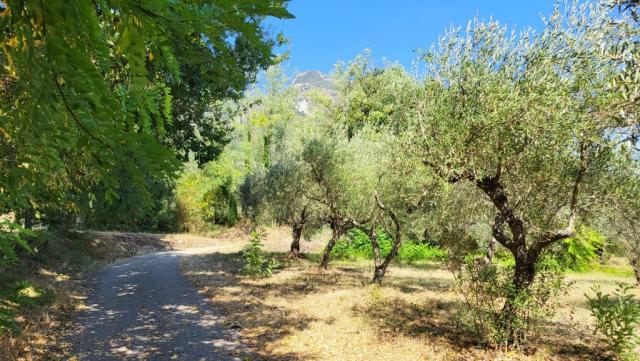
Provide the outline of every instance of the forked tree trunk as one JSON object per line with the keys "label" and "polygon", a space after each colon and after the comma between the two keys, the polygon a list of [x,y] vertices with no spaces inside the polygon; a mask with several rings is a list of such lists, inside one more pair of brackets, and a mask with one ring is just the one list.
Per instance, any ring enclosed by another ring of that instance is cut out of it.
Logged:
{"label": "forked tree trunk", "polygon": [[387,268],[397,255],[401,242],[401,238],[399,237],[394,240],[394,243],[391,249],[389,254],[385,257],[384,261],[378,266],[376,266],[374,274],[373,282],[379,284],[386,273]]}
{"label": "forked tree trunk", "polygon": [[[395,226],[395,231],[394,242],[391,249],[389,253],[381,264],[377,262],[375,267],[373,281],[375,283],[380,283],[385,274],[388,267],[391,262],[396,256],[398,252],[402,238],[401,229],[401,225],[399,220],[393,210],[387,208],[380,200],[376,195],[375,197],[377,205],[382,211],[386,212],[393,222]],[[375,238],[377,244],[377,237],[373,237]]]}

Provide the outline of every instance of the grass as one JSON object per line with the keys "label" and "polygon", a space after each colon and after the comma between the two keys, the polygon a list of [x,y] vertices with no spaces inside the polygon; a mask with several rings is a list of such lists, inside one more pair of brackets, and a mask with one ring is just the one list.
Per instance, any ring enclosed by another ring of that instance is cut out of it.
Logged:
{"label": "grass", "polygon": [[592,286],[599,284],[607,291],[614,288],[616,282],[634,282],[627,274],[593,273],[569,274],[567,278],[573,285],[570,293],[559,300],[560,308],[540,339],[523,351],[502,352],[478,347],[476,341],[457,331],[453,315],[461,300],[454,288],[452,275],[436,263],[427,262],[416,265],[393,265],[381,287],[370,285],[372,262],[363,260],[332,262],[328,272],[317,269],[317,254],[323,247],[321,238],[303,245],[312,255],[305,260],[293,261],[286,258],[289,235],[284,229],[270,231],[265,246],[282,265],[271,278],[255,280],[240,276],[241,262],[239,253],[244,241],[237,241],[237,246],[225,248],[208,254],[195,254],[182,259],[183,272],[196,283],[225,317],[228,326],[238,330],[244,342],[268,360],[535,360],[581,360],[603,357],[602,347],[591,331],[592,320],[585,306],[585,293],[589,293]]}
{"label": "grass", "polygon": [[633,269],[629,264],[627,260],[621,257],[612,257],[606,264],[602,264],[598,262],[592,262],[586,270],[582,271],[576,271],[571,273],[582,274],[586,273],[608,275],[616,277],[629,277],[627,278],[635,277]]}

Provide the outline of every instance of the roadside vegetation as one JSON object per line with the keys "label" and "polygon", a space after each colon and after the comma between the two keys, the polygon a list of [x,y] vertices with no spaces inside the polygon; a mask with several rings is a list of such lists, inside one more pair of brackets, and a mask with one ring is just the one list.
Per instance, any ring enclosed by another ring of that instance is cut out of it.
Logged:
{"label": "roadside vegetation", "polygon": [[[298,360],[455,359],[636,359],[640,353],[638,284],[640,280],[640,127],[638,111],[640,103],[640,25],[637,1],[609,0],[560,2],[537,30],[517,30],[493,20],[472,19],[465,28],[453,28],[417,57],[417,72],[411,73],[398,64],[376,65],[366,52],[349,62],[339,62],[319,87],[300,86],[286,77],[274,48],[286,39],[263,29],[265,17],[290,18],[285,1],[207,2],[160,2],[143,6],[135,1],[101,1],[92,4],[77,2],[7,1],[0,12],[3,29],[0,158],[0,267],[3,271],[32,259],[66,264],[55,256],[80,247],[72,237],[60,252],[42,244],[66,244],[60,233],[71,229],[172,232],[212,235],[223,230],[243,230],[211,254],[184,257],[182,270],[206,292],[247,344],[268,359]],[[53,286],[30,281],[40,264],[0,280],[0,333],[3,341],[18,338],[21,310],[56,302],[46,300]],[[57,242],[40,243],[49,236]]]}

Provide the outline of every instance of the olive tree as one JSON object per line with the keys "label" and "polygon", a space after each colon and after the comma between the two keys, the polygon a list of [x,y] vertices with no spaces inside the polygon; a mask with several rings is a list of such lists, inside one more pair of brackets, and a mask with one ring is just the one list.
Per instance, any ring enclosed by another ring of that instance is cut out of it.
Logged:
{"label": "olive tree", "polygon": [[[425,93],[416,109],[413,131],[416,148],[426,167],[451,184],[465,183],[473,185],[494,208],[495,216],[491,235],[514,256],[515,262],[511,291],[507,297],[501,316],[504,327],[511,330],[517,310],[517,298],[526,293],[535,278],[537,261],[548,247],[573,235],[579,218],[586,215],[585,209],[612,190],[598,180],[608,177],[610,161],[628,139],[620,129],[629,126],[616,115],[617,96],[610,86],[619,69],[615,61],[600,55],[603,44],[628,34],[613,22],[607,9],[597,5],[575,3],[563,12],[558,10],[546,21],[544,30],[538,34],[528,30],[518,34],[494,22],[471,21],[465,32],[456,30],[449,33],[424,56],[426,64]],[[510,338],[512,343],[517,335],[513,329]]]}
{"label": "olive tree", "polygon": [[311,139],[305,142],[301,158],[310,177],[312,186],[306,196],[310,200],[314,201],[318,207],[321,219],[331,228],[332,234],[324,250],[320,267],[326,269],[334,246],[340,237],[350,230],[363,226],[371,220],[374,208],[373,190],[375,186],[375,172],[371,169],[376,166],[367,156],[367,152],[357,152],[355,147],[350,147],[346,134],[346,130],[339,127],[328,132],[321,132]]}
{"label": "olive tree", "polygon": [[[396,134],[390,127],[378,128],[365,127],[352,138],[353,145],[368,155],[377,166],[373,169],[375,182],[373,192],[375,209],[369,223],[364,226],[359,225],[360,229],[368,234],[372,244],[374,259],[374,269],[373,282],[380,283],[384,277],[390,264],[394,261],[404,240],[409,239],[420,239],[431,235],[435,213],[441,200],[442,190],[441,183],[428,172],[423,171],[420,158],[413,153],[405,151],[408,145],[406,137]],[[392,245],[388,254],[382,259],[377,237],[376,229],[382,229],[392,237]]]}
{"label": "olive tree", "polygon": [[[315,202],[307,198],[311,185],[311,175],[302,160],[303,145],[306,139],[317,132],[317,125],[314,119],[295,112],[294,102],[298,92],[285,86],[286,80],[279,68],[272,68],[267,75],[268,84],[266,92],[257,92],[254,100],[255,104],[249,111],[247,123],[242,126],[244,148],[249,154],[251,172],[245,178],[240,188],[240,195],[243,211],[247,217],[254,221],[273,222],[290,226],[292,230],[292,239],[290,254],[291,258],[301,258],[300,241],[302,237],[308,237],[320,228]],[[254,149],[257,142],[259,149]]]}
{"label": "olive tree", "polygon": [[[420,83],[403,69],[400,65],[394,64],[382,68],[376,67],[365,52],[347,64],[339,63],[333,75],[337,90],[337,98],[332,102],[324,103],[325,116],[346,129],[347,142],[343,143],[351,157],[347,160],[350,173],[368,177],[370,185],[361,190],[363,205],[372,208],[364,223],[352,221],[350,225],[360,230],[369,237],[373,251],[374,267],[373,282],[381,282],[389,265],[395,258],[403,240],[409,237],[416,239],[424,236],[427,222],[432,218],[425,213],[432,211],[434,196],[438,191],[431,179],[420,167],[420,158],[406,151],[408,143],[402,132],[413,110],[416,94],[421,91]],[[382,229],[393,239],[390,251],[383,259],[377,235]]]}
{"label": "olive tree", "polygon": [[287,159],[271,164],[267,170],[264,183],[265,191],[265,203],[276,222],[290,226],[292,230],[292,241],[290,249],[290,258],[301,258],[300,240],[304,236],[309,236],[319,229],[321,225],[317,216],[317,206],[306,195],[310,186],[310,180],[309,176],[299,162],[293,159]]}

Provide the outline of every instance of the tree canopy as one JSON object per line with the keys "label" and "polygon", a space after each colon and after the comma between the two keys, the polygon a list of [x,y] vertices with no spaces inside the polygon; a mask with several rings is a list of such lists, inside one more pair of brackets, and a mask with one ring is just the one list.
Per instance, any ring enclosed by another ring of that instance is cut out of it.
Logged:
{"label": "tree canopy", "polygon": [[38,195],[45,189],[61,193],[86,184],[104,184],[107,199],[116,198],[113,188],[119,184],[116,168],[125,169],[133,183],[144,189],[144,178],[150,176],[161,178],[173,177],[179,166],[176,155],[184,159],[192,155],[201,162],[213,159],[225,143],[225,124],[210,120],[216,117],[214,102],[238,98],[260,69],[264,69],[274,61],[273,47],[279,40],[264,30],[262,20],[269,16],[289,18],[285,1],[207,1],[185,2],[155,1],[7,1],[0,13],[2,29],[2,92],[0,134],[3,173],[0,177],[0,205],[5,211],[20,207],[41,207],[46,200]]}

